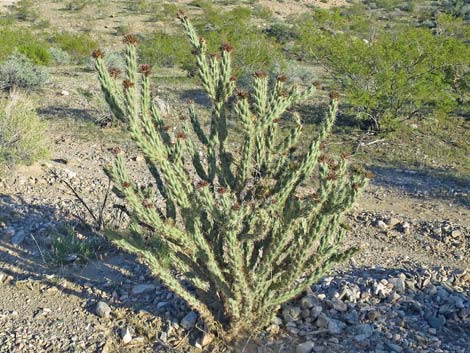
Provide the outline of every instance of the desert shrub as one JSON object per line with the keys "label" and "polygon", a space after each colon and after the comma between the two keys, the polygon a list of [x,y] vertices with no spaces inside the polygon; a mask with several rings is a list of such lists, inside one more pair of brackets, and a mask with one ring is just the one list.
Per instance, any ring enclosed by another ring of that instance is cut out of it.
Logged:
{"label": "desert shrub", "polygon": [[332,79],[340,86],[345,95],[346,102],[350,104],[357,116],[370,122],[372,127],[377,130],[392,129],[402,120],[420,116],[439,115],[443,116],[454,108],[456,104],[455,96],[450,89],[446,69],[455,64],[455,58],[463,58],[462,43],[452,38],[435,36],[430,30],[418,28],[400,27],[387,31],[379,31],[369,40],[355,36],[348,32],[325,31],[317,28],[315,20],[302,26],[298,49],[323,65],[330,71]]}
{"label": "desert shrub", "polygon": [[47,51],[48,45],[46,41],[26,29],[18,30],[11,27],[0,28],[0,61],[4,60],[16,50],[19,50],[35,62],[39,64],[47,64],[50,59],[48,56]]}
{"label": "desert shrub", "polygon": [[139,55],[147,63],[154,65],[166,67],[180,66],[184,68],[189,68],[194,64],[189,50],[189,46],[182,35],[161,33],[154,33],[146,38],[139,47]]}
{"label": "desert shrub", "polygon": [[48,70],[41,66],[37,65],[24,55],[19,53],[14,53],[4,62],[0,64],[0,88],[14,90],[15,88],[30,89],[40,88],[42,86],[47,82],[49,75]]}
{"label": "desert shrub", "polygon": [[[135,37],[127,37],[127,73],[122,82],[107,70],[101,50],[94,53],[102,90],[111,109],[116,116],[129,124],[130,134],[142,152],[150,172],[156,180],[154,186],[142,187],[131,179],[125,168],[125,156],[117,149],[115,164],[107,170],[113,181],[116,194],[127,201],[134,224],[129,234],[109,232],[112,239],[124,249],[142,255],[155,275],[199,313],[209,328],[228,341],[263,328],[274,318],[276,307],[300,295],[332,265],[349,257],[355,249],[340,250],[339,245],[345,235],[341,217],[354,201],[366,178],[348,167],[346,159],[325,156],[320,147],[333,126],[338,106],[337,95],[332,93],[329,110],[316,135],[303,136],[300,116],[287,110],[314,93],[314,85],[304,91],[285,85],[285,76],[279,75],[272,86],[263,71],[255,72],[252,94],[237,89],[231,65],[232,46],[223,44],[218,55],[208,55],[208,44],[198,36],[185,15],[180,12],[179,17],[185,28],[196,58],[198,73],[212,106],[209,130],[204,128],[198,110],[190,104],[186,125],[170,129],[161,116],[150,94],[151,67],[147,64],[137,67]],[[242,136],[235,136],[234,129],[227,129],[229,117],[243,131]],[[283,134],[281,118],[292,119],[293,127]],[[308,139],[307,149],[295,149],[301,139]],[[175,276],[175,272],[185,274],[184,279]],[[195,291],[184,286],[188,281]]]}
{"label": "desert shrub", "polygon": [[[125,68],[125,60],[122,52],[118,51],[113,51],[108,49],[103,52],[105,65],[109,69],[115,69],[120,72],[124,72]],[[88,71],[95,71],[95,63],[93,57],[88,57],[85,61],[85,69]]]}
{"label": "desert shrub", "polygon": [[17,18],[24,21],[34,21],[38,18],[37,11],[35,8],[35,1],[33,0],[19,0],[14,6],[14,11]]}
{"label": "desert shrub", "polygon": [[40,43],[31,43],[26,45],[21,45],[17,47],[18,52],[24,55],[30,59],[34,63],[40,65],[49,65],[51,61],[51,57],[47,47]]}
{"label": "desert shrub", "polygon": [[48,51],[52,62],[59,65],[65,65],[70,63],[70,55],[65,51],[59,48],[51,47],[50,47]]}
{"label": "desert shrub", "polygon": [[[252,14],[251,10],[245,7],[238,7],[222,13],[208,2],[200,1],[193,4],[201,7],[204,13],[196,23],[196,27],[201,35],[209,43],[209,51],[216,53],[221,42],[230,42],[238,53],[233,62],[236,76],[247,72],[251,72],[261,69],[268,69],[275,64],[282,64],[286,61],[280,45],[276,40],[265,35],[262,30],[254,26],[251,22]],[[195,69],[195,64],[190,57],[187,43],[181,40],[181,36],[176,34],[155,33],[143,41],[139,52],[143,60],[149,63],[167,66],[172,66],[177,64],[192,73]]]}
{"label": "desert shrub", "polygon": [[40,121],[35,112],[33,104],[28,100],[15,96],[9,100],[5,99],[0,99],[0,171],[8,165],[19,164],[29,164],[48,155],[47,142],[45,138],[45,127],[44,123]]}
{"label": "desert shrub", "polygon": [[97,43],[90,35],[85,33],[81,34],[69,32],[63,32],[53,36],[52,40],[55,45],[56,46],[69,53],[74,59],[78,60],[82,60],[87,57],[89,57],[90,53],[98,47]]}

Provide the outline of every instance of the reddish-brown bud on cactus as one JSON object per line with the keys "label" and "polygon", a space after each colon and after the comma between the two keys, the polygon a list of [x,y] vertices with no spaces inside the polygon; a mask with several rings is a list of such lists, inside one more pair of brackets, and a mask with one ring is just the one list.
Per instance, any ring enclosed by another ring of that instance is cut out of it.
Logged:
{"label": "reddish-brown bud on cactus", "polygon": [[92,52],[92,57],[96,59],[101,58],[105,57],[104,56],[104,52],[102,50],[98,49],[97,49]]}
{"label": "reddish-brown bud on cactus", "polygon": [[151,65],[147,64],[141,64],[139,68],[139,71],[147,77],[149,77],[151,74]]}
{"label": "reddish-brown bud on cactus", "polygon": [[230,53],[231,52],[233,51],[233,46],[231,46],[231,45],[227,43],[223,43],[220,48],[221,51]]}
{"label": "reddish-brown bud on cactus", "polygon": [[223,187],[219,187],[217,190],[217,191],[219,194],[223,194],[227,192],[228,191],[227,188]]}
{"label": "reddish-brown bud on cactus", "polygon": [[287,91],[283,90],[282,90],[279,95],[280,97],[287,98],[289,97],[289,93]]}
{"label": "reddish-brown bud on cactus", "polygon": [[133,45],[137,45],[139,42],[138,37],[132,34],[128,34],[124,36],[123,42],[124,44]]}
{"label": "reddish-brown bud on cactus", "polygon": [[267,77],[267,75],[264,71],[260,70],[259,70],[255,72],[251,75],[256,78],[263,79]]}
{"label": "reddish-brown bud on cactus", "polygon": [[282,120],[279,118],[275,118],[277,119],[273,119],[273,123],[278,123]]}
{"label": "reddish-brown bud on cactus", "polygon": [[179,139],[186,139],[187,137],[186,133],[182,132],[178,132],[176,135],[176,138]]}
{"label": "reddish-brown bud on cactus", "polygon": [[209,182],[205,181],[199,181],[196,185],[197,188],[201,188],[205,187],[209,185]]}
{"label": "reddish-brown bud on cactus", "polygon": [[170,130],[171,126],[169,125],[165,125],[163,128],[164,131],[167,132]]}
{"label": "reddish-brown bud on cactus", "polygon": [[113,147],[111,151],[111,152],[116,156],[123,154],[123,152],[120,147],[116,146],[117,147]]}
{"label": "reddish-brown bud on cactus", "polygon": [[248,92],[243,90],[238,90],[237,93],[237,97],[240,99],[247,99],[249,96]]}
{"label": "reddish-brown bud on cactus", "polygon": [[116,79],[117,77],[118,79],[121,74],[121,70],[120,70],[117,68],[111,67],[108,71],[111,77],[115,78]]}
{"label": "reddish-brown bud on cactus", "polygon": [[333,100],[339,100],[340,96],[338,92],[336,91],[331,91],[329,94],[330,99]]}
{"label": "reddish-brown bud on cactus", "polygon": [[122,187],[124,188],[128,188],[131,187],[131,183],[127,181],[126,181],[122,183]]}
{"label": "reddish-brown bud on cactus", "polygon": [[133,84],[135,83],[127,79],[123,81],[123,85],[124,89],[128,89],[134,87],[135,84]]}
{"label": "reddish-brown bud on cactus", "polygon": [[237,77],[233,75],[230,77],[230,81],[232,82],[236,82],[237,78]]}
{"label": "reddish-brown bud on cactus", "polygon": [[287,76],[283,74],[279,74],[277,77],[277,80],[280,82],[286,82],[287,78]]}
{"label": "reddish-brown bud on cactus", "polygon": [[180,19],[187,19],[187,17],[185,13],[182,9],[179,9],[177,13],[177,18]]}

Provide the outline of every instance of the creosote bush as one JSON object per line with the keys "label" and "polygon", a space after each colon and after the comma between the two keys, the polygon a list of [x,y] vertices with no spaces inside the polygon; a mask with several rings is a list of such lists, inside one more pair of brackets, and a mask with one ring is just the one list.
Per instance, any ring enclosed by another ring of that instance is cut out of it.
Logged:
{"label": "creosote bush", "polygon": [[40,121],[35,112],[34,107],[29,100],[14,95],[9,99],[0,99],[0,175],[4,171],[3,169],[10,165],[19,164],[29,164],[48,155],[47,140],[44,138],[46,129],[44,123]]}
{"label": "creosote bush", "polygon": [[[127,67],[124,73],[108,71],[101,51],[95,51],[96,66],[104,95],[115,116],[128,124],[131,136],[143,154],[148,167],[155,180],[155,186],[144,188],[131,179],[126,170],[124,154],[117,149],[115,162],[107,171],[113,182],[116,194],[127,201],[133,225],[127,234],[110,232],[110,237],[122,248],[142,256],[156,276],[199,313],[210,331],[228,342],[263,328],[270,323],[280,305],[300,295],[334,264],[348,258],[356,249],[339,249],[347,228],[342,223],[342,215],[353,203],[366,181],[364,174],[349,169],[346,159],[327,157],[322,150],[323,143],[333,127],[338,107],[338,95],[331,94],[329,111],[320,127],[317,139],[303,136],[299,115],[289,110],[315,92],[314,85],[304,91],[285,86],[286,76],[279,75],[272,86],[263,70],[254,73],[252,93],[236,89],[236,79],[232,74],[232,46],[224,43],[217,54],[209,55],[206,39],[199,37],[183,11],[178,14],[192,46],[202,86],[212,102],[210,128],[203,129],[197,108],[190,104],[186,124],[175,129],[163,120],[151,96],[151,66],[146,64],[138,66],[136,56],[136,37],[127,36]],[[226,127],[229,117],[243,130],[243,145],[234,145],[229,138],[234,132]],[[284,118],[294,119],[296,125],[284,135],[279,122]],[[310,139],[306,152],[296,152],[299,140]],[[174,273],[184,274],[184,281]]]}

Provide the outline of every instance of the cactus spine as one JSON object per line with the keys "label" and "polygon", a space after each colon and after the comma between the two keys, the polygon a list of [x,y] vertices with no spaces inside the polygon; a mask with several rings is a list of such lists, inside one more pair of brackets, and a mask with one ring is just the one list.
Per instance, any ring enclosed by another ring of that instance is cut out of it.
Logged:
{"label": "cactus spine", "polygon": [[[279,305],[299,295],[334,264],[349,257],[355,249],[337,250],[346,231],[341,227],[341,216],[351,205],[366,182],[363,175],[350,172],[344,159],[333,160],[322,155],[321,144],[331,131],[338,108],[337,97],[331,96],[329,111],[321,125],[318,138],[312,139],[305,153],[294,160],[292,151],[302,134],[300,118],[294,113],[295,126],[286,135],[281,132],[279,121],[293,105],[311,96],[315,90],[314,85],[301,93],[296,87],[288,88],[281,74],[272,86],[264,72],[255,72],[252,93],[236,90],[236,84],[231,72],[231,45],[223,44],[218,55],[208,55],[206,41],[198,36],[187,17],[181,11],[178,15],[192,45],[202,86],[210,98],[212,107],[208,132],[201,125],[196,107],[190,104],[187,124],[177,133],[169,132],[156,106],[152,103],[150,91],[150,67],[146,65],[137,66],[135,41],[128,39],[126,76],[122,84],[106,68],[101,55],[95,55],[100,82],[106,99],[116,117],[128,122],[131,136],[143,154],[157,185],[157,197],[150,197],[133,182],[126,171],[124,156],[119,152],[109,173],[115,185],[116,192],[128,202],[136,224],[145,224],[161,245],[154,247],[136,231],[129,235],[111,234],[115,242],[123,248],[142,256],[156,275],[170,288],[199,313],[209,328],[229,341],[251,330],[261,328],[269,323]],[[229,147],[227,121],[230,116],[242,129],[243,144],[237,152]],[[316,192],[307,194],[300,192],[299,185],[310,180],[316,178]],[[173,275],[174,271],[182,272],[196,290],[191,292]]]}

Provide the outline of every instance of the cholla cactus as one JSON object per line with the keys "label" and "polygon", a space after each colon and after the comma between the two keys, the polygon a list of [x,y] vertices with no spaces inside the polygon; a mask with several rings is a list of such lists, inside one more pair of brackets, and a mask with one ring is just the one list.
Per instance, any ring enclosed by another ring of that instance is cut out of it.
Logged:
{"label": "cholla cactus", "polygon": [[[302,92],[286,86],[281,74],[272,86],[264,72],[255,72],[252,93],[236,90],[236,81],[231,72],[231,46],[223,43],[219,54],[208,55],[205,39],[199,37],[185,15],[181,11],[178,15],[192,44],[202,85],[212,103],[210,127],[206,132],[201,124],[196,107],[190,106],[188,123],[178,132],[170,131],[150,98],[150,65],[137,66],[135,40],[127,38],[127,71],[122,84],[117,83],[117,75],[107,71],[99,52],[95,54],[100,81],[109,105],[118,118],[128,121],[131,135],[144,156],[149,169],[156,181],[156,191],[142,190],[127,174],[123,154],[118,152],[114,165],[109,172],[119,195],[128,201],[135,224],[152,231],[149,239],[136,230],[129,235],[113,234],[113,239],[119,246],[143,257],[155,275],[199,313],[210,330],[221,333],[224,339],[230,340],[269,324],[280,304],[298,296],[334,264],[349,257],[355,249],[337,250],[346,232],[341,225],[341,216],[351,205],[365,183],[365,176],[349,172],[345,158],[332,159],[322,155],[321,146],[333,126],[338,106],[337,96],[333,94],[328,114],[320,126],[318,138],[307,137],[310,141],[306,152],[295,157],[294,150],[303,131],[298,115],[293,114],[296,124],[286,135],[282,133],[279,122],[290,107],[314,93],[314,86]],[[243,144],[231,150],[227,122],[229,117],[242,127]],[[188,289],[174,273],[183,274],[196,290]],[[302,182],[311,184],[311,192],[299,191]],[[158,239],[158,247],[153,245],[152,239]]]}

